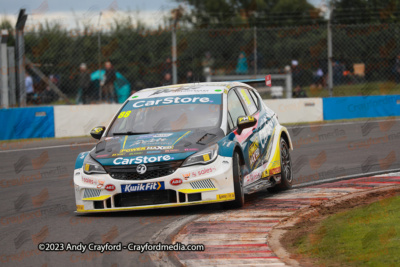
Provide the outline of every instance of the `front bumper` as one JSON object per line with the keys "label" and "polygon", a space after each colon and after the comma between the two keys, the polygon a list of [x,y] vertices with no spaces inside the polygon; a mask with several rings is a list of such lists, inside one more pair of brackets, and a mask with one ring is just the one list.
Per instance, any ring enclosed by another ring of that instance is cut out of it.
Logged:
{"label": "front bumper", "polygon": [[77,212],[80,213],[121,211],[163,208],[202,204],[230,201],[235,200],[234,191],[232,167],[232,158],[219,156],[214,162],[206,165],[196,165],[178,168],[173,174],[159,178],[144,180],[120,180],[112,178],[109,174],[94,174],[90,175],[84,174],[82,168],[74,170],[74,181]]}

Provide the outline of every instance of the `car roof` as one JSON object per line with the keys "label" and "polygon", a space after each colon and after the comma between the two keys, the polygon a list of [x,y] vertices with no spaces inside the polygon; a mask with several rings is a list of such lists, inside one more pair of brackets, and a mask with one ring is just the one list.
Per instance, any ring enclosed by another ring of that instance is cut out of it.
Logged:
{"label": "car roof", "polygon": [[165,97],[170,96],[188,95],[203,94],[223,94],[225,91],[237,86],[241,86],[250,87],[244,83],[236,82],[203,82],[201,83],[195,83],[179,84],[157,87],[153,88],[143,89],[130,96],[128,100],[134,100],[137,98],[143,99],[144,98]]}

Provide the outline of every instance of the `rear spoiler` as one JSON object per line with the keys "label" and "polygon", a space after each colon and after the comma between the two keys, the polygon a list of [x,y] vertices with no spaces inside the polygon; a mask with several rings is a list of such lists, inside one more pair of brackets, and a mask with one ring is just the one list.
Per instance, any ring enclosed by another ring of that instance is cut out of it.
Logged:
{"label": "rear spoiler", "polygon": [[238,80],[235,80],[235,82],[239,82],[249,84],[263,82],[265,81],[266,85],[270,87],[271,87],[272,83],[271,82],[271,75],[266,75],[264,79],[263,78],[255,79]]}

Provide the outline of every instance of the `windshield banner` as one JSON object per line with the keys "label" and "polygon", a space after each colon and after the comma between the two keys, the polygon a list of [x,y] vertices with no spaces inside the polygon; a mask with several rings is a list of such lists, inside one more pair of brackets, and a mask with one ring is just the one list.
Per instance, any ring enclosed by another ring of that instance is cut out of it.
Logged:
{"label": "windshield banner", "polygon": [[138,99],[132,100],[130,102],[126,107],[128,109],[133,106],[133,109],[150,107],[155,106],[171,105],[178,104],[221,104],[222,94],[208,94],[206,95],[182,95],[165,97],[147,98],[142,100]]}

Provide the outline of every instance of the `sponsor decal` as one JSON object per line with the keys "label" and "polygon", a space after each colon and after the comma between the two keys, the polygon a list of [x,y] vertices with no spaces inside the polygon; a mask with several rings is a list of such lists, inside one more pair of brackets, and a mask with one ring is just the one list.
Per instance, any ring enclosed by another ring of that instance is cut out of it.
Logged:
{"label": "sponsor decal", "polygon": [[173,149],[173,146],[150,146],[145,149],[149,150],[166,150]]}
{"label": "sponsor decal", "polygon": [[84,209],[84,205],[76,205],[77,211],[83,211]]}
{"label": "sponsor decal", "polygon": [[90,178],[84,177],[80,178],[83,180],[81,181],[85,183],[97,185],[97,179],[96,181]]}
{"label": "sponsor decal", "polygon": [[[161,153],[161,151],[147,151],[147,154],[156,154]],[[167,152],[169,152],[168,150]]]}
{"label": "sponsor decal", "polygon": [[183,177],[186,181],[189,177],[190,179],[191,174],[192,173],[184,173],[186,174],[182,174]]}
{"label": "sponsor decal", "polygon": [[256,162],[260,155],[260,151],[259,147],[258,138],[256,137],[254,141],[250,146],[249,150],[249,154],[250,164],[252,168],[255,162]]}
{"label": "sponsor decal", "polygon": [[[152,143],[163,142],[167,140],[166,138],[156,138],[158,139],[153,138],[152,139],[146,140],[137,140],[131,145],[130,146],[130,147],[140,144],[145,144]],[[144,150],[147,148],[142,149]]]}
{"label": "sponsor decal", "polygon": [[[146,149],[146,147],[140,147],[136,148],[126,149],[122,149],[121,148],[120,153],[127,153],[139,151],[145,151]],[[118,154],[113,154],[116,155],[120,155]]]}
{"label": "sponsor decal", "polygon": [[197,171],[197,175],[200,176],[206,174],[212,173],[212,172],[216,171],[216,168],[215,167],[211,167],[209,168],[205,168]]}
{"label": "sponsor decal", "polygon": [[147,169],[146,165],[142,164],[139,164],[136,169],[137,173],[142,174],[146,173]]}
{"label": "sponsor decal", "polygon": [[114,165],[128,165],[135,164],[150,163],[162,161],[168,161],[174,158],[168,155],[161,155],[159,156],[140,156],[133,158],[127,158],[119,157],[113,160]]}
{"label": "sponsor decal", "polygon": [[232,141],[226,142],[225,140],[222,145],[227,147],[231,147],[230,146],[232,143]]}
{"label": "sponsor decal", "polygon": [[240,117],[239,119],[239,123],[243,121],[250,121],[251,122],[255,120],[256,119],[252,116],[248,116],[244,117]]}
{"label": "sponsor decal", "polygon": [[106,190],[111,192],[115,190],[116,189],[115,185],[111,184],[107,184],[104,189],[106,189]]}
{"label": "sponsor decal", "polygon": [[185,148],[184,151],[197,151],[200,149],[196,148]]}
{"label": "sponsor decal", "polygon": [[103,187],[105,182],[104,180],[98,180],[98,183],[97,188],[99,188],[99,189]]}
{"label": "sponsor decal", "polygon": [[[207,89],[201,89],[200,86],[193,85],[187,86],[180,86],[180,84],[178,88],[171,87],[163,89],[159,89],[152,94],[150,95],[156,95],[166,93],[186,93],[193,92],[197,93],[202,92],[209,92],[209,90]],[[194,90],[195,89],[197,90]]]}
{"label": "sponsor decal", "polygon": [[217,196],[217,200],[234,200],[235,198],[235,194],[233,193],[229,193],[225,194],[218,194]]}
{"label": "sponsor decal", "polygon": [[259,125],[263,125],[262,129],[259,131],[260,139],[261,139],[260,142],[263,148],[265,148],[267,143],[268,138],[272,135],[273,129],[269,126],[271,125],[264,125],[265,121],[266,123],[266,118],[264,118],[264,121]]}
{"label": "sponsor decal", "polygon": [[258,171],[254,171],[245,177],[245,182],[246,180],[247,184],[251,183],[261,178],[262,172]]}
{"label": "sponsor decal", "polygon": [[150,191],[163,190],[165,189],[164,182],[151,182],[149,183],[131,184],[121,185],[121,189],[122,193],[138,192],[145,191]]}
{"label": "sponsor decal", "polygon": [[280,166],[280,160],[275,160],[277,161],[273,161],[271,164],[272,169],[274,167]]}
{"label": "sponsor decal", "polygon": [[171,185],[176,186],[182,184],[183,181],[179,178],[175,178],[171,180],[170,183]]}
{"label": "sponsor decal", "polygon": [[151,99],[135,101],[135,103],[131,106],[134,108],[138,108],[156,106],[162,105],[179,104],[184,104],[203,103],[207,103],[212,102],[209,97],[198,97],[188,96],[180,97],[176,96],[178,97],[171,97],[159,98],[155,99],[155,98]]}
{"label": "sponsor decal", "polygon": [[86,177],[83,177],[81,178],[82,182],[93,185],[96,185],[97,188],[101,188],[103,186],[105,181],[103,180],[99,180]]}
{"label": "sponsor decal", "polygon": [[168,137],[172,135],[172,133],[168,133],[166,134],[155,134],[153,137],[155,138]]}
{"label": "sponsor decal", "polygon": [[178,152],[181,150],[177,149],[173,149],[171,150],[165,150],[165,152],[172,153]]}
{"label": "sponsor decal", "polygon": [[281,172],[281,167],[277,167],[275,168],[274,168],[269,171],[270,175],[276,174]]}

